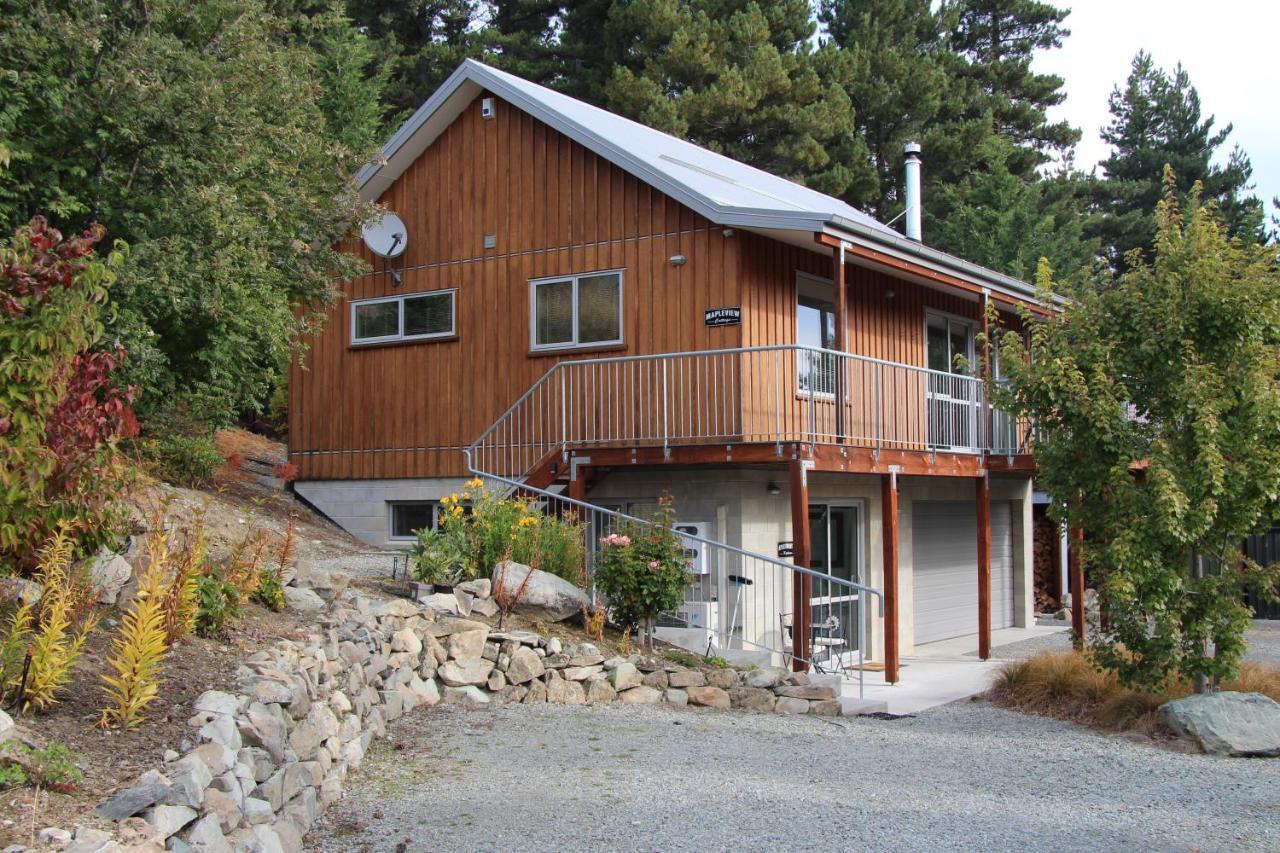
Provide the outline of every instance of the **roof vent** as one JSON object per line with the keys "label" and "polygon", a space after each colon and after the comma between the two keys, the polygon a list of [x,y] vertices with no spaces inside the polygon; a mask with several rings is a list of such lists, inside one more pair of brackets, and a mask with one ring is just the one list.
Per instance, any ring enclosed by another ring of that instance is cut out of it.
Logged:
{"label": "roof vent", "polygon": [[922,241],[921,213],[922,209],[921,168],[921,145],[915,141],[904,144],[905,166],[905,237],[918,242]]}

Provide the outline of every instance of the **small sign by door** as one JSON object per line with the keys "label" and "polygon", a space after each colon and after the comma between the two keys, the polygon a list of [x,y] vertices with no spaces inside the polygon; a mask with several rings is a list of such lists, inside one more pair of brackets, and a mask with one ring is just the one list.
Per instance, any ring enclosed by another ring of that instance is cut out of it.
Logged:
{"label": "small sign by door", "polygon": [[781,559],[791,559],[794,555],[794,550],[793,541],[779,541],[777,547],[777,557]]}
{"label": "small sign by door", "polygon": [[704,310],[704,321],[706,326],[711,327],[738,325],[741,321],[741,308],[736,307],[723,307]]}

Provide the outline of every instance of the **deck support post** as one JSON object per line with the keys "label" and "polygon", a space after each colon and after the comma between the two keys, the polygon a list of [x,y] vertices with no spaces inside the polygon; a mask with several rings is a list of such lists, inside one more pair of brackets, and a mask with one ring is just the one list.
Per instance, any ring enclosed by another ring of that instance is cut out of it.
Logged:
{"label": "deck support post", "polygon": [[990,658],[991,648],[992,614],[991,601],[991,530],[989,474],[985,474],[975,479],[977,531],[978,632],[978,657],[984,661]]}
{"label": "deck support post", "polygon": [[[790,498],[793,555],[792,560],[797,567],[809,568],[811,553],[807,473],[809,467],[805,460],[798,457],[789,462]],[[793,576],[792,605],[792,649],[793,669],[798,672],[807,671],[810,661],[810,618],[811,578],[802,572],[794,572]]]}
{"label": "deck support post", "polygon": [[[841,353],[847,352],[847,335],[848,305],[845,275],[845,245],[842,240],[839,245],[833,248],[833,281],[836,315],[834,349]],[[842,357],[835,365],[835,430],[837,442],[844,443],[846,434],[845,389],[846,363]]]}
{"label": "deck support post", "polygon": [[1085,642],[1085,584],[1083,562],[1084,530],[1077,527],[1071,531],[1073,546],[1069,553],[1069,558],[1071,581],[1071,619],[1074,645],[1077,651],[1083,651]]}
{"label": "deck support post", "polygon": [[898,569],[899,541],[898,512],[898,472],[893,470],[888,475],[882,475],[882,507],[883,579],[885,681],[894,685],[899,679]]}

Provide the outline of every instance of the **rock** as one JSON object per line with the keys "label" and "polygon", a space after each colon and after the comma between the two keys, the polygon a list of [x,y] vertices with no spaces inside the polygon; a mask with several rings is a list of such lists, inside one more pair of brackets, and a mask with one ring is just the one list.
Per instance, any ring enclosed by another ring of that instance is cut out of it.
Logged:
{"label": "rock", "polygon": [[603,665],[604,669],[611,672],[624,663],[628,663],[627,659],[620,656],[615,656],[603,661]]}
{"label": "rock", "polygon": [[449,687],[460,687],[485,684],[490,673],[494,668],[494,663],[480,658],[474,658],[467,660],[452,660],[439,667],[438,674],[440,680]]}
{"label": "rock", "polygon": [[736,670],[726,668],[713,669],[706,673],[706,684],[725,690],[738,685],[738,676]]}
{"label": "rock", "polygon": [[119,791],[106,801],[95,807],[95,812],[109,820],[120,821],[132,816],[161,801],[169,794],[170,786],[166,784],[145,784]]}
{"label": "rock", "polygon": [[202,803],[205,790],[213,780],[213,775],[203,761],[192,755],[187,755],[175,762],[169,776],[172,783],[164,801],[166,805],[184,806],[198,809]]}
{"label": "rock", "polygon": [[590,643],[581,643],[573,650],[567,666],[572,667],[584,667],[601,665],[604,659],[598,648]]}
{"label": "rock", "polygon": [[117,834],[121,843],[125,845],[136,845],[136,847],[128,847],[125,849],[131,853],[148,853],[152,849],[149,845],[159,847],[156,829],[140,817],[134,817],[123,820],[117,827]]}
{"label": "rock", "polygon": [[617,693],[607,679],[603,677],[590,678],[586,683],[586,700],[588,704],[604,704],[614,701],[617,697]]}
{"label": "rock", "polygon": [[822,716],[840,716],[842,712],[841,704],[839,700],[833,699],[825,700],[814,701],[810,703],[809,713]]}
{"label": "rock", "polygon": [[502,690],[506,687],[506,676],[500,671],[495,669],[488,675],[487,687],[490,692],[496,692]]}
{"label": "rock", "polygon": [[668,680],[667,673],[661,670],[657,670],[650,672],[643,677],[642,681],[643,685],[665,690],[668,685]]}
{"label": "rock", "polygon": [[618,692],[618,700],[625,704],[653,704],[659,702],[663,697],[663,692],[654,688],[641,685]]}
{"label": "rock", "polygon": [[[273,826],[259,825],[252,827],[251,834],[254,844],[236,848],[238,853],[242,850],[246,853],[290,853],[301,848],[301,838],[297,839],[298,847],[285,848],[281,836]],[[290,838],[296,835],[296,831],[290,834]]]}
{"label": "rock", "polygon": [[468,685],[463,687],[446,687],[444,691],[443,704],[461,704],[473,707],[489,704],[489,696],[477,687]]}
{"label": "rock", "polygon": [[513,704],[521,703],[528,694],[529,689],[522,685],[507,685],[493,697],[501,702]]}
{"label": "rock", "polygon": [[[66,853],[115,853],[121,849],[119,844],[105,831],[80,825],[75,832],[72,844],[65,848]],[[159,849],[159,845],[153,845],[143,849],[154,850]]]}
{"label": "rock", "polygon": [[1222,692],[1196,695],[1164,703],[1160,708],[1162,720],[1178,735],[1197,741],[1207,754],[1237,756],[1280,756],[1280,704],[1265,695],[1257,693]]}
{"label": "rock", "polygon": [[289,586],[284,588],[286,604],[290,609],[304,613],[312,613],[322,610],[325,606],[324,600],[309,588]]}
{"label": "rock", "polygon": [[147,821],[156,828],[157,836],[162,839],[168,838],[196,819],[197,815],[196,811],[190,807],[178,805],[156,805],[144,815]]}
{"label": "rock", "polygon": [[491,597],[492,593],[492,583],[487,577],[464,582],[456,585],[455,589],[468,593],[477,599],[487,599]]}
{"label": "rock", "polygon": [[228,794],[216,789],[210,789],[205,792],[205,799],[202,810],[206,815],[215,817],[222,833],[230,832],[239,826],[243,817],[242,811],[233,798]]}
{"label": "rock", "polygon": [[421,640],[412,628],[406,627],[393,634],[391,640],[391,648],[393,652],[405,652],[412,655],[417,655],[422,651],[423,647]]}
{"label": "rock", "polygon": [[116,604],[120,591],[129,582],[133,571],[132,567],[124,557],[104,549],[93,558],[88,570],[91,588],[98,592],[98,603],[106,605]]}
{"label": "rock", "polygon": [[768,712],[773,711],[776,700],[774,695],[769,689],[750,687],[735,687],[728,690],[730,700],[733,707],[751,710]]}
{"label": "rock", "polygon": [[453,659],[463,659],[483,657],[488,633],[487,627],[480,623],[476,623],[482,625],[481,629],[462,631],[447,636],[446,646],[449,657]]}
{"label": "rock", "polygon": [[509,642],[531,646],[536,646],[541,642],[542,638],[539,634],[529,631],[515,630],[507,630],[499,632],[491,632],[489,638],[494,641],[501,643]]}
{"label": "rock", "polygon": [[220,776],[236,765],[236,757],[234,751],[223,745],[216,743],[206,743],[192,751],[190,755],[199,759],[206,765],[213,776]]}
{"label": "rock", "polygon": [[331,602],[340,597],[349,586],[352,578],[350,574],[342,571],[317,572],[308,580],[307,585],[322,598],[327,602]]}
{"label": "rock", "polygon": [[497,615],[500,609],[496,601],[491,598],[477,598],[472,601],[469,610],[470,614],[490,618]]}
{"label": "rock", "polygon": [[809,710],[809,702],[804,699],[785,697],[781,697],[777,699],[774,708],[775,712],[781,714],[807,714]]}
{"label": "rock", "polygon": [[590,600],[583,590],[557,576],[510,561],[502,561],[493,568],[492,575],[495,587],[494,598],[507,596],[513,599],[523,589],[513,611],[537,619],[556,622],[562,621],[580,613],[583,607],[590,606]]}
{"label": "rock", "polygon": [[438,639],[451,636],[457,633],[476,631],[488,632],[489,626],[482,622],[455,617],[445,617],[434,622],[427,626],[425,630],[431,636]]}
{"label": "rock", "polygon": [[784,687],[774,689],[776,694],[783,697],[819,701],[837,699],[836,687],[826,684],[807,684],[807,685]]}
{"label": "rock", "polygon": [[687,691],[690,704],[723,709],[728,709],[732,706],[729,695],[724,689],[714,686],[704,686],[700,687],[690,687]]}
{"label": "rock", "polygon": [[556,678],[547,684],[547,702],[555,704],[586,704],[586,694],[580,682],[566,680],[562,678]]}
{"label": "rock", "polygon": [[562,673],[565,679],[577,681],[584,681],[603,671],[601,666],[590,666],[566,667]]}
{"label": "rock", "polygon": [[668,683],[670,687],[678,688],[703,687],[706,683],[706,679],[702,672],[695,670],[687,670],[674,672],[668,674]]}
{"label": "rock", "polygon": [[244,717],[238,723],[241,735],[245,743],[250,746],[257,746],[265,749],[275,763],[279,764],[283,762],[285,757],[286,731],[283,721],[268,710],[266,706],[254,702],[247,710]]}
{"label": "rock", "polygon": [[523,645],[511,655],[511,660],[506,671],[506,677],[509,682],[515,684],[522,684],[540,677],[545,673],[545,666],[542,659],[529,647]]}
{"label": "rock", "polygon": [[404,618],[420,615],[422,611],[418,605],[403,598],[393,598],[374,602],[369,608],[369,613],[373,616],[380,619],[389,616]]}
{"label": "rock", "polygon": [[632,664],[624,661],[616,666],[610,673],[610,680],[616,691],[621,692],[643,684],[643,678],[636,667]]}
{"label": "rock", "polygon": [[43,586],[37,582],[15,577],[1,577],[0,582],[0,603],[17,606],[38,604],[43,595]]}
{"label": "rock", "polygon": [[557,655],[563,653],[563,642],[557,637],[549,637],[545,647],[548,655]]}
{"label": "rock", "polygon": [[274,815],[270,805],[267,801],[253,797],[247,797],[244,803],[243,814],[247,822],[251,825],[268,824]]}
{"label": "rock", "polygon": [[449,613],[461,613],[461,608],[458,599],[453,593],[441,593],[437,592],[420,598],[419,602],[422,606],[438,612]]}
{"label": "rock", "polygon": [[187,840],[192,850],[201,853],[232,853],[232,849],[225,839],[217,816],[209,814],[195,823],[187,834]]}
{"label": "rock", "polygon": [[16,730],[15,725],[11,717],[4,711],[0,708],[0,744],[16,736]]}
{"label": "rock", "polygon": [[786,671],[775,667],[766,667],[745,674],[743,682],[745,687],[769,689],[779,684],[786,675]]}
{"label": "rock", "polygon": [[547,689],[546,684],[542,681],[536,679],[528,683],[528,692],[522,701],[523,704],[531,704],[546,703],[547,699]]}
{"label": "rock", "polygon": [[72,838],[72,834],[67,830],[57,827],[46,827],[37,833],[37,842],[43,845],[53,846],[60,849],[70,845]]}
{"label": "rock", "polygon": [[233,716],[239,711],[241,702],[239,698],[225,691],[211,690],[203,693],[198,697],[193,707],[196,712],[219,716]]}

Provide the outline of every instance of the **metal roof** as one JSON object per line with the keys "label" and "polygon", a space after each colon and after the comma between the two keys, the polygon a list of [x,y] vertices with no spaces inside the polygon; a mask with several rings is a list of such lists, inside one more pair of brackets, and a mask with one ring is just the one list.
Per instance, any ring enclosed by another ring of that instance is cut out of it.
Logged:
{"label": "metal roof", "polygon": [[763,231],[825,232],[848,242],[871,246],[881,251],[1024,298],[1034,297],[1033,289],[1025,283],[909,240],[873,217],[840,200],[471,59],[465,60],[384,145],[380,161],[363,167],[356,178],[362,199],[375,201],[478,95],[487,90],[715,223],[726,226]]}

